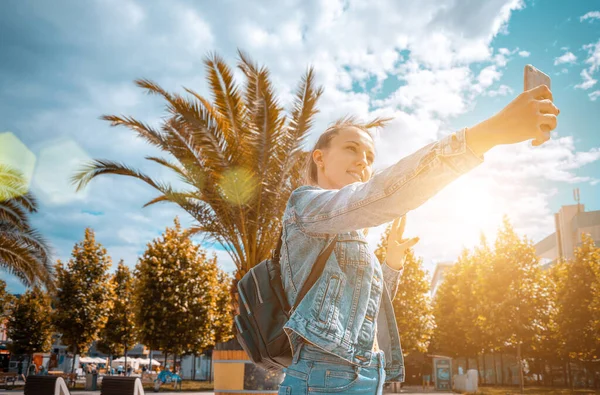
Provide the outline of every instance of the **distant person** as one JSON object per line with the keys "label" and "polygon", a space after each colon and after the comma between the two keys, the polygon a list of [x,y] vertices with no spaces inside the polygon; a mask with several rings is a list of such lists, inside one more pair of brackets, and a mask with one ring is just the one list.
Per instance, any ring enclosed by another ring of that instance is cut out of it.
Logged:
{"label": "distant person", "polygon": [[421,370],[422,378],[422,388],[428,390],[431,382],[432,365],[429,360],[429,359],[426,358],[422,364],[422,372]]}
{"label": "distant person", "polygon": [[25,381],[25,378],[23,374],[23,363],[21,358],[18,362],[17,367],[18,379]]}

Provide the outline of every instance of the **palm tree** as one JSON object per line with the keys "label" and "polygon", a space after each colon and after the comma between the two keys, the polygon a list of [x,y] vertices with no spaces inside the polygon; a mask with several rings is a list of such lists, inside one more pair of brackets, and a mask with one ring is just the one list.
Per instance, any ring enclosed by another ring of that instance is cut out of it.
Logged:
{"label": "palm tree", "polygon": [[24,285],[32,287],[43,284],[49,291],[54,291],[54,273],[50,249],[46,241],[29,223],[28,214],[37,212],[37,202],[31,193],[27,191],[27,183],[20,172],[4,164],[0,164],[0,267],[17,277]]}
{"label": "palm tree", "polygon": [[149,156],[145,158],[173,170],[189,188],[178,190],[122,163],[97,159],[86,165],[72,179],[79,191],[94,178],[104,174],[117,174],[142,180],[160,193],[157,197],[146,203],[144,207],[160,202],[173,202],[192,215],[196,222],[188,231],[189,235],[202,233],[207,240],[218,242],[229,253],[237,268],[239,278],[260,261],[267,258],[279,235],[281,217],[291,191],[300,185],[303,164],[306,154],[300,149],[317,113],[316,103],[322,93],[322,88],[315,86],[313,69],[309,68],[300,81],[290,114],[286,114],[276,98],[267,68],[255,65],[244,52],[239,51],[238,68],[242,71],[246,81],[241,89],[234,80],[232,71],[217,54],[210,54],[204,59],[208,82],[212,92],[212,102],[186,87],[189,97],[168,93],[156,84],[146,79],[136,80],[138,86],[165,99],[169,117],[156,129],[133,118],[109,115],[101,117],[111,122],[112,126],[124,125],[174,159]]}

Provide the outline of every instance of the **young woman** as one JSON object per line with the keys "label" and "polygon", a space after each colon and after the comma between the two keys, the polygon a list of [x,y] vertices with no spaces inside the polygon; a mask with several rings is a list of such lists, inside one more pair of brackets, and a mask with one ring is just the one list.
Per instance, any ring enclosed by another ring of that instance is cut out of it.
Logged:
{"label": "young woman", "polygon": [[[331,393],[356,394],[382,394],[384,381],[404,381],[404,366],[400,340],[392,305],[403,263],[403,250],[407,245],[400,246],[380,265],[360,230],[393,221],[418,207],[455,179],[482,163],[484,153],[497,145],[517,143],[534,139],[534,146],[543,143],[548,137],[548,131],[555,129],[559,112],[552,102],[551,92],[545,85],[520,94],[498,114],[471,128],[465,128],[437,142],[428,145],[373,176],[374,143],[366,128],[348,121],[335,124],[321,135],[312,151],[307,171],[307,184],[295,190],[290,196],[283,218],[283,244],[280,252],[283,282],[288,300],[292,305],[319,254],[334,240],[336,245],[319,279],[294,311],[284,328],[289,338],[294,356],[292,364],[284,370],[285,378],[280,386],[279,395],[297,395]],[[391,244],[396,245],[399,226],[396,220]]]}

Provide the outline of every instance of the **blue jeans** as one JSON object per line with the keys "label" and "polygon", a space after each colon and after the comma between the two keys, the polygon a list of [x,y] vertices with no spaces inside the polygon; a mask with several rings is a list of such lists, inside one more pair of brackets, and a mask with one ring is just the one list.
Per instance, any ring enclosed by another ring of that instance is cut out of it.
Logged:
{"label": "blue jeans", "polygon": [[292,364],[283,370],[285,377],[279,387],[278,395],[312,395],[336,393],[340,394],[363,395],[383,395],[383,386],[385,382],[385,360],[383,350],[373,353],[369,366],[363,367],[357,366],[307,343],[301,343],[295,352]]}

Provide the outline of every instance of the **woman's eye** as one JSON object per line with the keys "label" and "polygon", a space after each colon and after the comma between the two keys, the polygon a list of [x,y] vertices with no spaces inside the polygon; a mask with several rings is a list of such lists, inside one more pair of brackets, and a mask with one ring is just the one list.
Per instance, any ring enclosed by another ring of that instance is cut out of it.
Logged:
{"label": "woman's eye", "polygon": [[356,152],[356,148],[354,146],[351,146],[347,147],[347,148],[352,150]]}

